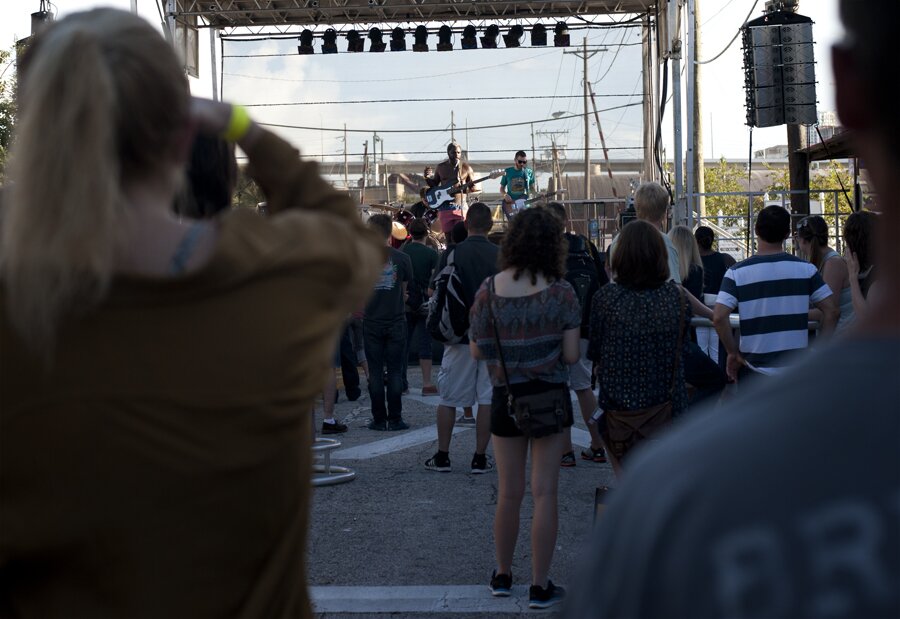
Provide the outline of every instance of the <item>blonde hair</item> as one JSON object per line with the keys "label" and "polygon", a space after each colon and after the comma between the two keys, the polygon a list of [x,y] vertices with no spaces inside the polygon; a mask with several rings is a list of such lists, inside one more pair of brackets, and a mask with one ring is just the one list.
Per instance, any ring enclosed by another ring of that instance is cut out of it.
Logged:
{"label": "blonde hair", "polygon": [[682,225],[676,225],[667,233],[677,251],[679,264],[679,281],[686,281],[692,265],[696,265],[702,268],[703,265],[697,242],[690,228]]}
{"label": "blonde hair", "polygon": [[657,182],[648,182],[640,185],[635,192],[634,199],[636,213],[638,218],[652,223],[656,223],[662,220],[666,215],[670,202],[670,197],[668,191]]}
{"label": "blonde hair", "polygon": [[20,116],[11,162],[11,186],[0,235],[0,271],[10,322],[29,348],[49,359],[61,320],[94,308],[105,296],[113,273],[117,240],[124,217],[123,189],[131,180],[159,178],[172,168],[179,139],[189,123],[189,94],[187,81],[170,46],[147,22],[125,11],[99,9],[70,15],[39,34],[20,66],[19,95]]}

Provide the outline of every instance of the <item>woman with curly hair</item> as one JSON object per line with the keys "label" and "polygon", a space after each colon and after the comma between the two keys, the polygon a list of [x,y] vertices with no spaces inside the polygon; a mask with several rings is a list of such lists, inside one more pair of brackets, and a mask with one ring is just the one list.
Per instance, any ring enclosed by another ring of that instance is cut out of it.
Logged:
{"label": "woman with curly hair", "polygon": [[[494,387],[491,408],[491,429],[499,479],[499,489],[494,524],[496,567],[489,586],[495,596],[509,596],[512,584],[512,560],[518,534],[520,509],[525,490],[526,462],[530,445],[532,458],[531,490],[534,506],[531,537],[532,545],[530,608],[546,608],[560,601],[565,593],[547,578],[557,536],[557,493],[560,456],[564,449],[567,435],[563,430],[573,424],[571,404],[567,386],[568,365],[578,360],[581,312],[574,290],[564,278],[566,249],[562,221],[545,208],[532,208],[519,213],[512,221],[501,247],[499,273],[485,281],[476,295],[471,312],[470,346],[473,356],[487,361]],[[565,389],[566,414],[560,432],[537,438],[526,437],[518,428],[508,408],[507,388],[516,397]],[[498,339],[506,369],[502,369],[496,343]]]}

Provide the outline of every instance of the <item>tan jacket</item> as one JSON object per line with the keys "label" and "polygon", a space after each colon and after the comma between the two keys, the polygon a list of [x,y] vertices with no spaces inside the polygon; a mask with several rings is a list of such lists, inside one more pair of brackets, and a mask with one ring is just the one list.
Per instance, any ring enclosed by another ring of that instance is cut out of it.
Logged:
{"label": "tan jacket", "polygon": [[10,326],[0,288],[0,616],[69,617],[310,617],[305,565],[311,474],[311,411],[315,395],[320,393],[344,317],[366,300],[384,259],[381,244],[362,224],[352,201],[334,190],[318,175],[316,163],[301,162],[291,146],[269,133],[249,153],[253,174],[267,195],[271,218],[240,210],[221,217],[218,245],[205,267],[181,278],[116,277],[105,302],[92,314],[62,326],[52,370],[47,371],[26,352]]}

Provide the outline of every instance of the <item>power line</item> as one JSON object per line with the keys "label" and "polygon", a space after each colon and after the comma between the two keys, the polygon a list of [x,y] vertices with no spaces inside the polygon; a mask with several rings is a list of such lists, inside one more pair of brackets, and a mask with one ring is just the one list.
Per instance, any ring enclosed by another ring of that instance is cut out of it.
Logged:
{"label": "power line", "polygon": [[[405,103],[471,101],[476,101],[538,99],[571,98],[582,98],[582,95],[536,95],[532,96],[514,95],[506,96],[467,97],[449,98],[444,97],[436,98],[379,99],[365,100],[347,100],[300,102],[270,103],[244,104],[244,107],[282,107],[289,106],[322,105],[364,104],[385,103]],[[595,95],[599,97],[633,97],[635,93],[630,94],[613,94]]]}
{"label": "power line", "polygon": [[[291,125],[259,122],[259,125],[271,127],[293,129],[316,131],[359,133],[418,133],[447,132],[446,127],[431,129],[349,129]],[[544,119],[475,127],[469,127],[468,130],[484,130],[538,124],[576,118],[583,118],[585,114],[575,114],[552,119]],[[597,112],[605,112],[642,105],[642,102],[635,102],[603,109]]]}
{"label": "power line", "polygon": [[732,39],[724,49],[718,54],[707,60],[701,61],[695,60],[694,63],[698,65],[708,64],[716,60],[724,54],[732,45],[740,34],[744,24],[748,22],[757,5],[759,0],[755,0],[753,5],[750,10],[741,27],[737,31]]}
{"label": "power line", "polygon": [[[387,152],[383,153],[385,156],[392,155],[438,155],[442,156],[446,155],[446,150],[427,150],[423,151],[401,151]],[[467,150],[466,152],[470,154],[509,153],[515,152],[520,147],[516,146],[503,149]],[[334,153],[303,154],[304,159],[317,159],[337,157],[344,157],[343,152]],[[642,151],[644,146],[634,146],[632,147],[608,147],[607,150]],[[584,152],[583,147],[563,147],[557,146],[556,151],[573,151]],[[352,153],[348,152],[347,157],[362,157],[365,153],[364,152]],[[603,148],[598,146],[596,147],[590,147],[589,151],[599,151]],[[388,163],[396,164],[409,163],[411,162],[396,161]],[[238,159],[247,159],[247,157],[238,157]],[[372,156],[370,151],[367,155]],[[378,153],[379,158],[382,153]],[[479,163],[470,161],[469,163]],[[540,150],[549,150],[545,148]]]}

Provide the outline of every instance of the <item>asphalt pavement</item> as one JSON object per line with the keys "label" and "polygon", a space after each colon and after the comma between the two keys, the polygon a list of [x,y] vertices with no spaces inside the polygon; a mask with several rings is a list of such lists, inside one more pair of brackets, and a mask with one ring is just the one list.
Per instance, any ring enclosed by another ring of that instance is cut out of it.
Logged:
{"label": "asphalt pavement", "polygon": [[[335,415],[350,427],[346,434],[325,437],[341,440],[341,446],[332,451],[332,463],[352,469],[357,476],[351,482],[315,488],[309,536],[309,582],[317,616],[332,619],[342,617],[512,617],[525,614],[558,615],[559,608],[529,611],[527,590],[530,583],[530,533],[532,502],[527,492],[522,508],[519,537],[513,564],[514,591],[510,598],[493,598],[487,586],[495,564],[492,531],[498,481],[496,471],[473,476],[468,469],[475,445],[475,427],[457,424],[450,451],[452,472],[439,473],[424,469],[424,463],[436,450],[435,413],[439,397],[421,395],[421,375],[417,366],[409,366],[410,393],[403,397],[403,416],[411,428],[401,432],[376,432],[364,427],[370,417],[370,401],[361,371],[362,398],[349,403],[342,388]],[[575,579],[585,553],[589,551],[597,486],[613,486],[611,465],[578,459],[575,468],[560,468],[558,541],[549,577],[563,587]],[[590,440],[573,397],[576,423],[573,429],[576,457]],[[317,404],[316,419],[321,426],[321,402]]]}

